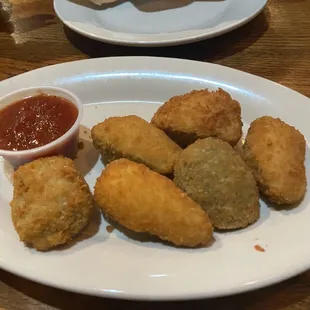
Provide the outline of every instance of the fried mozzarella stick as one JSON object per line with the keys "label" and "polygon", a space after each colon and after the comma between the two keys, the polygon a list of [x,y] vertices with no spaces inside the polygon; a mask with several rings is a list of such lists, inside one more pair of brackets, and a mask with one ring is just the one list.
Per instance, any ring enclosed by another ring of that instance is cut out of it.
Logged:
{"label": "fried mozzarella stick", "polygon": [[181,150],[179,146],[175,143],[162,131],[138,116],[132,115],[121,117],[111,117],[102,122],[92,128],[91,133],[94,146],[100,150],[108,163],[116,159],[123,158],[127,158],[136,162],[142,163],[158,173],[165,174],[172,174],[175,161]]}
{"label": "fried mozzarella stick", "polygon": [[253,172],[261,192],[272,201],[278,204],[293,204],[299,202],[303,197],[306,191],[307,182],[306,178],[305,159],[306,142],[303,136],[298,130],[279,119],[273,118],[268,116],[264,116],[252,122],[245,140],[243,156],[246,162]]}
{"label": "fried mozzarella stick", "polygon": [[195,90],[186,94],[173,97],[161,106],[154,115],[151,122],[159,128],[166,132],[168,136],[182,147],[186,147],[200,138],[215,137],[228,142],[233,146],[237,144],[242,134],[241,108],[239,103],[231,98],[229,94],[220,88],[218,91],[200,90]]}
{"label": "fried mozzarella stick", "polygon": [[192,200],[183,192],[178,188],[174,184],[171,180],[151,170],[142,164],[138,164],[126,159],[121,159],[112,162],[106,168],[96,182],[94,194],[96,202],[106,215],[127,228],[137,232],[145,232],[159,237],[160,239],[169,241],[178,246],[193,247],[200,245],[207,245],[212,239],[213,228],[207,215],[201,207]]}

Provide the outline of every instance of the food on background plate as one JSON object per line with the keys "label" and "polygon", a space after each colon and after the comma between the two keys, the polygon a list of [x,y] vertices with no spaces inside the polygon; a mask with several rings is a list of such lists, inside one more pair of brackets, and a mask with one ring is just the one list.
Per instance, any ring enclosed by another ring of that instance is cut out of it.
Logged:
{"label": "food on background plate", "polygon": [[136,162],[142,163],[158,173],[165,174],[172,174],[175,161],[181,151],[180,147],[175,143],[162,131],[138,116],[131,115],[122,117],[111,117],[93,127],[91,131],[94,146],[102,152],[104,159],[108,162],[121,158],[127,158]]}
{"label": "food on background plate", "polygon": [[213,229],[210,221],[206,213],[191,199],[183,192],[169,179],[151,170],[143,164],[138,164],[126,159],[121,159],[111,162],[105,169],[97,180],[94,193],[95,200],[98,205],[106,215],[127,228],[136,232],[142,232],[151,234],[156,236],[163,240],[169,241],[178,246],[193,247],[200,245],[207,245],[212,239]]}
{"label": "food on background plate", "polygon": [[242,133],[241,106],[237,101],[232,99],[230,95],[220,88],[216,91],[202,90],[195,90],[186,94],[173,97],[163,104],[157,111],[150,122],[167,133],[168,136],[182,147],[185,147],[196,141],[198,138],[217,137],[228,142],[232,145],[235,146],[241,137]]}
{"label": "food on background plate", "polygon": [[174,173],[174,183],[183,190],[197,203],[207,212],[214,227],[218,229],[232,229],[243,228],[253,223],[258,220],[260,212],[259,207],[259,194],[256,182],[251,171],[246,165],[240,156],[228,143],[215,138],[205,138],[197,141],[193,144],[187,147],[182,153],[176,163]]}
{"label": "food on background plate", "polygon": [[268,116],[264,116],[252,122],[249,129],[245,140],[243,156],[247,164],[252,170],[257,181],[261,193],[274,202],[278,204],[294,204],[299,202],[303,197],[306,191],[307,182],[306,178],[305,161],[306,142],[303,136],[298,130],[279,119]]}
{"label": "food on background plate", "polygon": [[55,96],[42,94],[26,98],[10,104],[0,110],[0,149],[4,150],[17,151],[33,149],[47,144],[55,140],[66,133],[72,127],[76,120],[78,115],[78,110],[74,104],[63,98]]}
{"label": "food on background plate", "polygon": [[119,1],[117,0],[91,0],[89,1],[95,4],[101,6],[99,5],[107,4]]}
{"label": "food on background plate", "polygon": [[14,190],[14,195],[11,204],[11,214],[13,223],[21,241],[30,246],[43,251],[68,242],[86,226],[89,220],[93,210],[93,199],[91,193],[87,184],[81,175],[77,170],[72,160],[59,156],[53,156],[39,159],[20,167],[14,174],[13,182]]}

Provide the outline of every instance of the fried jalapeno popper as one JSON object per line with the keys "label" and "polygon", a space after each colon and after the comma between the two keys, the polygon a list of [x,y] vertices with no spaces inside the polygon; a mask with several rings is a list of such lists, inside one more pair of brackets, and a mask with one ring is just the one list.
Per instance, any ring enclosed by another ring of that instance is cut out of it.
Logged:
{"label": "fried jalapeno popper", "polygon": [[175,165],[174,178],[175,184],[183,190],[207,212],[214,227],[218,229],[235,229],[245,227],[259,219],[259,195],[256,183],[252,173],[241,158],[228,143],[214,138],[206,138],[195,142],[184,150]]}
{"label": "fried jalapeno popper", "polygon": [[154,115],[151,122],[159,128],[166,132],[168,136],[182,147],[188,146],[199,138],[216,137],[228,142],[233,146],[237,144],[242,134],[241,108],[239,103],[231,98],[229,94],[220,88],[219,90],[212,92],[205,90],[193,91],[183,95],[173,97],[163,104]]}
{"label": "fried jalapeno popper", "polygon": [[28,245],[39,250],[47,250],[56,246],[67,243],[87,225],[93,210],[93,201],[91,193],[87,184],[84,179],[76,169],[72,160],[59,156],[38,159],[18,168],[14,174],[13,182],[14,190],[14,197],[10,204],[12,220],[15,228],[21,240]]}
{"label": "fried jalapeno popper", "polygon": [[92,128],[91,132],[94,146],[100,150],[108,163],[116,159],[123,158],[127,158],[136,162],[142,163],[158,173],[165,174],[169,174],[173,172],[173,168],[175,161],[181,150],[179,146],[175,143],[161,130],[139,117],[134,115],[122,117],[111,117],[100,123]]}
{"label": "fried jalapeno popper", "polygon": [[183,192],[169,179],[151,170],[145,166],[125,159],[120,159],[109,164],[97,180],[94,193],[95,199],[98,205],[106,215],[126,227],[136,232],[145,232],[158,237],[163,240],[169,241],[178,246],[194,247],[195,246],[208,244],[212,239],[213,230],[209,218],[202,208],[191,199]]}
{"label": "fried jalapeno popper", "polygon": [[243,156],[247,164],[252,170],[259,186],[260,191],[268,198],[272,201],[278,204],[291,204],[298,203],[303,197],[306,191],[307,184],[305,167],[304,163],[305,159],[306,142],[302,134],[293,127],[278,119],[267,116],[264,116],[252,122],[245,140]]}

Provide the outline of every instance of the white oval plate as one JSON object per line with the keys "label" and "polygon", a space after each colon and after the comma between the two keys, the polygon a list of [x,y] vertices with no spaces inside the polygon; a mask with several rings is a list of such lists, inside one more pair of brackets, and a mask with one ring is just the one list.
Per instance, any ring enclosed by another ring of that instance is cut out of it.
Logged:
{"label": "white oval plate", "polygon": [[113,4],[98,6],[93,5],[87,0],[54,0],[54,6],[56,13],[66,26],[83,35],[93,39],[122,45],[153,46],[173,45],[197,41],[217,36],[232,30],[244,24],[254,18],[266,5],[267,0],[197,0],[139,0],[123,1],[119,0]]}
{"label": "white oval plate", "polygon": [[[275,283],[300,273],[310,267],[310,220],[309,194],[297,209],[276,212],[261,202],[261,218],[257,223],[243,230],[215,235],[216,241],[209,249],[179,249],[159,243],[135,240],[116,230],[109,234],[106,230],[107,223],[102,218],[100,227],[93,221],[89,232],[94,235],[66,249],[42,253],[27,248],[20,242],[11,222],[9,202],[12,197],[12,186],[9,181],[10,169],[1,159],[0,166],[0,245],[0,267],[32,280],[67,290],[107,297],[158,300],[199,298],[221,296],[251,290]],[[86,145],[78,155],[77,164],[84,174],[91,188],[104,167],[89,139],[89,128],[110,116],[136,114],[149,121],[160,104],[172,96],[196,89],[222,87],[241,103],[245,130],[251,121],[263,115],[277,116],[300,129],[309,142],[310,136],[309,116],[310,112],[310,100],[302,95],[267,80],[228,68],[212,64],[173,59],[140,57],[124,57],[86,60],[46,67],[11,78],[0,83],[0,96],[23,87],[43,85],[52,85],[66,88],[76,93],[85,103],[84,116],[82,122],[81,136]],[[310,163],[307,150],[306,166],[309,181]],[[263,253],[254,249],[256,243],[267,250]]]}

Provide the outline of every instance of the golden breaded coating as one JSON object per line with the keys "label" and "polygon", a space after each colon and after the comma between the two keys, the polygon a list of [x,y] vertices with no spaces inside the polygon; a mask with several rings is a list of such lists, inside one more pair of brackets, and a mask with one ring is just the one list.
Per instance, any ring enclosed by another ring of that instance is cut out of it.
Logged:
{"label": "golden breaded coating", "polygon": [[276,119],[268,116],[264,116],[253,121],[249,129],[244,146],[243,156],[247,164],[251,168],[258,183],[260,191],[268,198],[272,201],[278,204],[294,204],[299,202],[303,197],[306,191],[307,184],[305,167],[304,163],[305,159],[306,142],[303,136],[298,130],[282,121],[278,118]]}
{"label": "golden breaded coating", "polygon": [[207,212],[214,227],[220,229],[235,229],[245,227],[259,219],[259,195],[257,186],[252,173],[240,156],[228,143],[215,138],[206,138],[195,142],[184,150],[175,165],[174,178],[174,183],[183,190]]}
{"label": "golden breaded coating", "polygon": [[165,133],[146,121],[139,117],[134,115],[122,117],[111,117],[100,123],[92,128],[91,132],[94,146],[102,152],[105,159],[109,162],[121,158],[127,158],[136,162],[142,163],[158,173],[164,174],[168,174],[172,173],[176,157],[180,154],[181,148],[169,138]]}
{"label": "golden breaded coating", "polygon": [[196,90],[180,96],[173,97],[161,106],[154,115],[151,122],[159,128],[166,132],[168,136],[182,147],[185,147],[194,142],[199,138],[213,137],[217,137],[234,145],[238,142],[242,134],[241,108],[239,103],[231,98],[229,94],[220,88],[219,90],[212,92],[205,90]]}
{"label": "golden breaded coating", "polygon": [[59,156],[53,156],[39,159],[18,168],[14,174],[13,180],[14,192],[14,196],[11,202],[11,214],[13,223],[21,241],[39,250],[47,250],[55,246],[66,243],[86,226],[93,210],[93,200],[88,186],[80,174],[75,167],[72,160]]}
{"label": "golden breaded coating", "polygon": [[167,178],[151,170],[142,164],[135,163],[126,159],[120,159],[109,164],[98,179],[95,186],[95,200],[104,213],[122,225],[136,232],[146,232],[173,243],[178,246],[193,247],[199,245],[207,245],[212,239],[213,229],[208,217],[198,204],[193,201]]}

